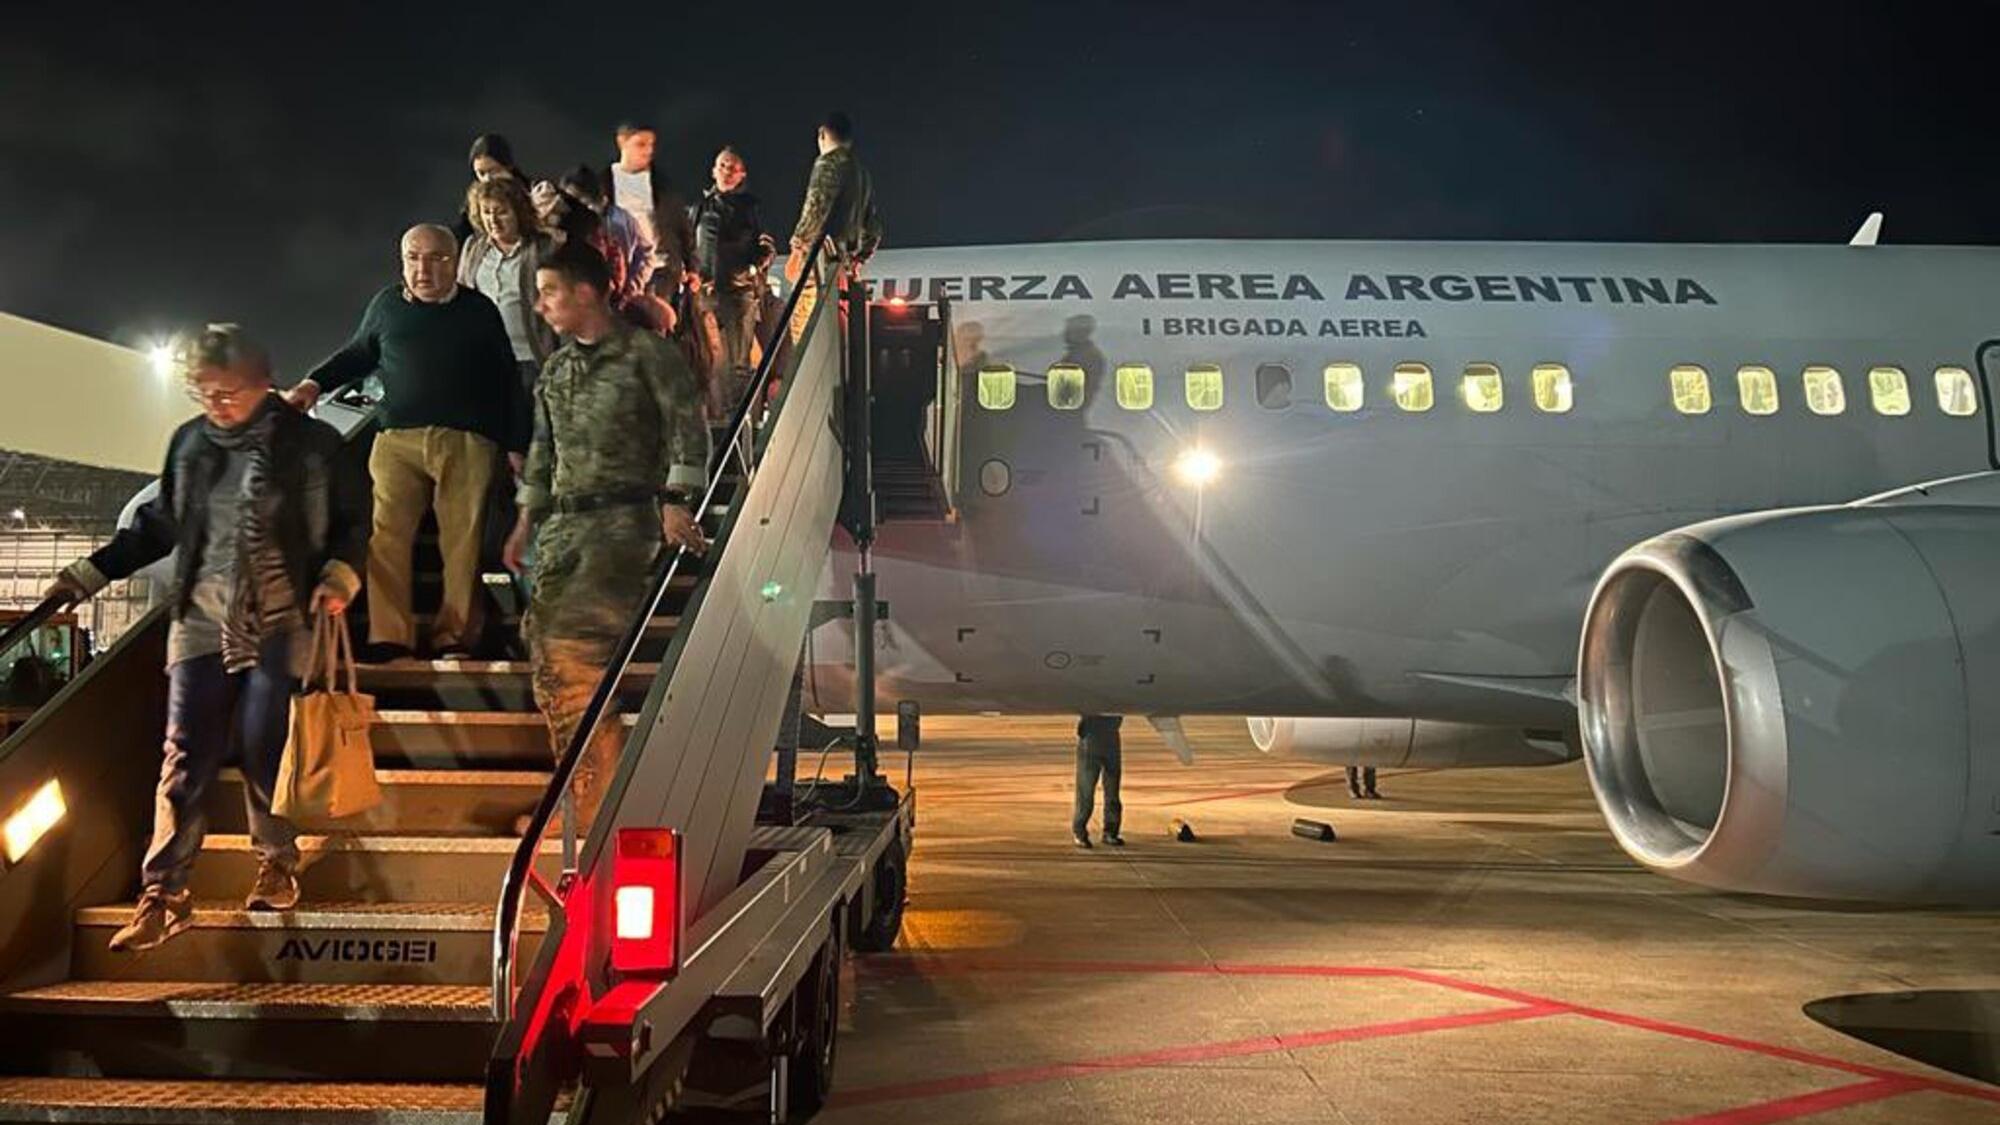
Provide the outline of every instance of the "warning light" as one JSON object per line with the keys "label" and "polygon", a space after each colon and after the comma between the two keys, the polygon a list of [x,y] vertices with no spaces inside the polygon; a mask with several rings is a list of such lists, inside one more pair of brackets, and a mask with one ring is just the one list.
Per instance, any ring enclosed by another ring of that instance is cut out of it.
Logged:
{"label": "warning light", "polygon": [[667,978],[678,971],[680,946],[680,834],[670,829],[618,829],[613,867],[613,939],[611,946],[613,968],[620,973]]}
{"label": "warning light", "polygon": [[66,816],[66,806],[59,782],[51,778],[23,805],[8,817],[0,829],[0,845],[4,845],[4,858],[8,866],[18,864],[39,840]]}

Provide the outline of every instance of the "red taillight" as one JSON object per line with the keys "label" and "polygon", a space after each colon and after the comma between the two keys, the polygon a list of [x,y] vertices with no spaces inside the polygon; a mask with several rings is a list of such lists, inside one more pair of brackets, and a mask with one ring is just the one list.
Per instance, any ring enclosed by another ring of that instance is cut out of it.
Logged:
{"label": "red taillight", "polygon": [[619,829],[613,871],[612,966],[618,973],[668,977],[678,971],[680,946],[680,835],[671,829]]}

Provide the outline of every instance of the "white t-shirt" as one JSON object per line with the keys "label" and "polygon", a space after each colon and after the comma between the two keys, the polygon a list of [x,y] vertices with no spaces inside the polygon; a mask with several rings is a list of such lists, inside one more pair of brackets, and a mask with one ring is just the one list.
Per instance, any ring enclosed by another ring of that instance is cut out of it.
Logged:
{"label": "white t-shirt", "polygon": [[656,248],[659,244],[656,229],[650,169],[632,173],[614,162],[612,169],[614,188],[614,203],[632,216],[641,234],[648,244]]}

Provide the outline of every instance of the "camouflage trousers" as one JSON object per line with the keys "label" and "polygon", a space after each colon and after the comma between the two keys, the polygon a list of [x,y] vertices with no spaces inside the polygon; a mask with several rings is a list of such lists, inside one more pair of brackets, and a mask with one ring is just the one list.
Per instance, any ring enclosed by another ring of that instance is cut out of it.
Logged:
{"label": "camouflage trousers", "polygon": [[[552,754],[559,759],[575,737],[587,706],[648,590],[661,539],[658,509],[646,503],[585,513],[552,515],[537,531],[533,591],[523,629],[530,648],[533,695],[548,724]],[[614,708],[608,710],[582,755],[572,782],[579,835],[589,829],[617,768],[627,732]]]}

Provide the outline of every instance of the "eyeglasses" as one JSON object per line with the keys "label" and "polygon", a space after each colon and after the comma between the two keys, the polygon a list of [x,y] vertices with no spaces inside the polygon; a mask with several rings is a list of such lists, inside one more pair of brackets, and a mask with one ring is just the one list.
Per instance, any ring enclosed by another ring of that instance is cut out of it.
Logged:
{"label": "eyeglasses", "polygon": [[229,408],[243,402],[252,400],[263,392],[261,388],[244,387],[224,388],[202,388],[191,385],[187,390],[188,397],[205,407]]}

